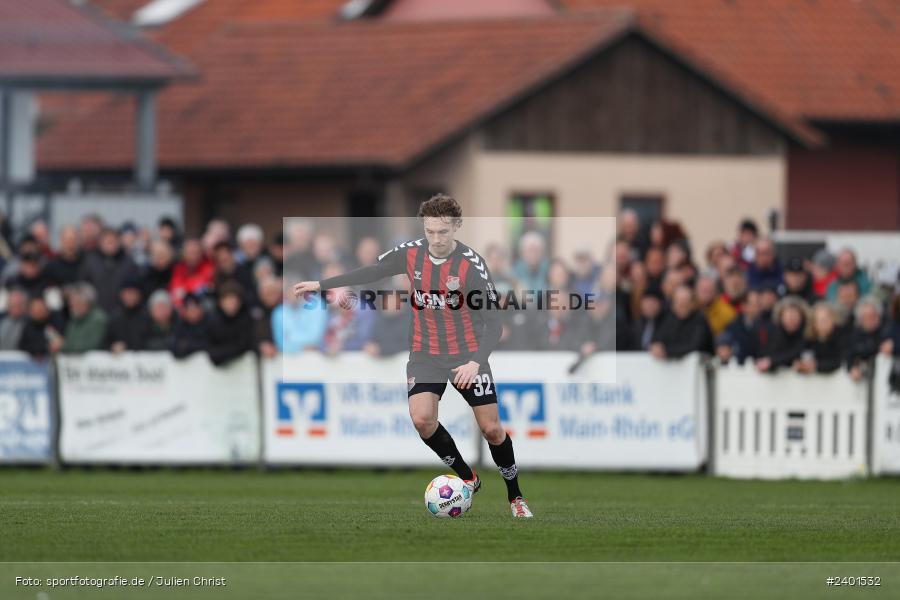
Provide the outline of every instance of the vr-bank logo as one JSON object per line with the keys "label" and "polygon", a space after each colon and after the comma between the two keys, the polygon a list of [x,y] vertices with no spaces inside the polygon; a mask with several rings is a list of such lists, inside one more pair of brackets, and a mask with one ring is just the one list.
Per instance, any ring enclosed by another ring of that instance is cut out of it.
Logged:
{"label": "vr-bank logo", "polygon": [[542,438],[547,435],[544,388],[543,383],[505,383],[497,385],[499,417],[511,436],[515,436],[518,431],[529,437]]}
{"label": "vr-bank logo", "polygon": [[296,429],[301,428],[306,424],[308,436],[323,436],[327,435],[326,420],[326,408],[327,404],[324,385],[320,383],[288,383],[282,382],[277,384],[276,396],[277,408],[277,415],[276,434],[280,436],[296,436]]}

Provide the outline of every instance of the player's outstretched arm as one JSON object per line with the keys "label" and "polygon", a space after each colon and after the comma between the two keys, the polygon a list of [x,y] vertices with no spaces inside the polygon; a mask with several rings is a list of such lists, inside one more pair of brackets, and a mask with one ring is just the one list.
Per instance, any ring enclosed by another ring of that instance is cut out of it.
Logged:
{"label": "player's outstretched arm", "polygon": [[319,281],[306,281],[297,283],[292,287],[296,298],[305,293],[359,285],[378,281],[405,271],[405,264],[402,253],[398,251],[399,247],[382,255],[377,263],[359,268],[340,275]]}

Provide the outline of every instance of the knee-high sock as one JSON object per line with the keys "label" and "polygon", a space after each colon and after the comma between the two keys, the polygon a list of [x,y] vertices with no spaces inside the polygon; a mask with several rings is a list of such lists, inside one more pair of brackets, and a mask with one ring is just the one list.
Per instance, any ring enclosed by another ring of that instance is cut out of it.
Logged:
{"label": "knee-high sock", "polygon": [[472,479],[474,476],[470,467],[463,459],[450,433],[438,422],[438,427],[432,436],[427,439],[423,438],[423,442],[435,452],[447,466],[451,467],[460,478],[467,479]]}
{"label": "knee-high sock", "polygon": [[502,443],[498,445],[488,444],[493,460],[498,467],[501,475],[506,483],[508,494],[508,498],[510,502],[516,498],[523,495],[519,487],[517,475],[517,467],[515,461],[513,447],[511,438],[507,435]]}

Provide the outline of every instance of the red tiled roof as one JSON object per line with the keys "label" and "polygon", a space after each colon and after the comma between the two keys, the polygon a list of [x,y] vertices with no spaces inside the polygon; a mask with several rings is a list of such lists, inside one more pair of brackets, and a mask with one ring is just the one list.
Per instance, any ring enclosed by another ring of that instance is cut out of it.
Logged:
{"label": "red tiled roof", "polygon": [[[492,20],[473,22],[397,24],[359,22],[340,25],[274,24],[235,26],[222,29],[191,56],[202,75],[201,82],[173,86],[162,92],[159,104],[159,160],[161,168],[209,168],[369,164],[402,166],[553,75],[630,29],[629,14],[618,11],[587,18]],[[124,167],[132,163],[133,101],[126,97],[93,98],[94,119],[61,119],[39,138],[40,167]],[[90,133],[99,121],[104,124],[102,136]]]}
{"label": "red tiled roof", "polygon": [[558,0],[564,9],[577,12],[626,5],[637,11],[641,25],[651,30],[679,52],[700,62],[737,90],[763,100],[778,109],[780,113],[810,120],[900,120],[900,3],[896,0]]}
{"label": "red tiled roof", "polygon": [[125,30],[86,10],[77,7],[63,0],[0,0],[0,81],[34,84],[43,84],[133,81],[162,81],[188,74],[187,67],[165,51],[129,30]]}

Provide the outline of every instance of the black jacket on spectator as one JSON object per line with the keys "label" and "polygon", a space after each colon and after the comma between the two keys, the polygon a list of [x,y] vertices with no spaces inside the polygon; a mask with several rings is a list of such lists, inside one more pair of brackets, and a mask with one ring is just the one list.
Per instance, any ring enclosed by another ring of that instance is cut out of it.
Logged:
{"label": "black jacket on spectator", "polygon": [[803,352],[807,345],[804,334],[805,328],[805,322],[800,325],[797,331],[790,333],[780,326],[776,326],[769,346],[765,352],[765,356],[770,357],[772,370],[779,368],[790,368],[796,360],[800,359]]}
{"label": "black jacket on spectator", "polygon": [[883,327],[873,332],[867,332],[857,326],[849,335],[846,348],[848,367],[850,367],[869,360],[876,356],[882,343],[890,337],[887,329]]}
{"label": "black jacket on spectator", "polygon": [[716,341],[717,344],[729,344],[732,348],[732,352],[739,364],[743,364],[746,359],[755,359],[761,357],[769,346],[774,330],[774,326],[770,321],[758,318],[749,324],[739,314],[726,328]]}
{"label": "black jacket on spectator", "polygon": [[43,321],[27,320],[20,339],[18,349],[35,357],[41,358],[47,356],[49,352],[48,336],[47,327],[49,326],[56,330],[59,335],[62,335],[65,329],[65,323],[61,315],[57,313],[52,313],[48,319]]}
{"label": "black jacket on spectator", "polygon": [[395,316],[387,317],[382,312],[378,314],[370,336],[370,341],[378,345],[381,355],[393,355],[409,349],[409,330],[410,314],[405,311]]}
{"label": "black jacket on spectator", "polygon": [[111,347],[113,343],[123,342],[128,350],[144,350],[146,342],[151,330],[151,320],[144,305],[140,303],[137,307],[131,308],[120,307],[113,315],[108,325],[106,347]]}
{"label": "black jacket on spectator", "polygon": [[172,277],[173,267],[171,264],[166,270],[158,270],[151,265],[147,265],[141,271],[139,276],[140,282],[140,288],[144,298],[149,298],[151,294],[160,288],[167,291]]}
{"label": "black jacket on spectator", "polygon": [[42,295],[47,288],[53,286],[54,282],[47,274],[46,269],[42,269],[36,277],[30,278],[26,277],[20,272],[10,279],[7,283],[8,287],[14,287],[23,289],[29,297]]}
{"label": "black jacket on spectator", "polygon": [[234,281],[238,283],[244,291],[243,300],[244,304],[251,307],[259,304],[256,289],[255,279],[252,270],[252,266],[246,263],[236,265],[233,273],[224,273],[217,270],[213,276],[213,285],[216,290],[221,289],[222,285],[229,281]]}
{"label": "black jacket on spectator", "polygon": [[90,283],[94,286],[97,292],[97,305],[108,313],[114,312],[118,306],[118,294],[122,281],[127,277],[137,272],[137,268],[130,256],[120,249],[115,255],[108,256],[99,252],[92,253],[86,257],[82,266],[81,279]]}
{"label": "black jacket on spectator", "polygon": [[150,319],[147,336],[144,342],[143,349],[149,351],[165,351],[170,349],[174,341],[174,333],[175,323],[170,324],[169,328],[165,329],[158,323]]}
{"label": "black jacket on spectator", "polygon": [[[659,327],[664,313],[660,312],[655,319],[648,319],[644,317],[640,317],[635,321],[629,337],[631,349],[637,351],[647,351],[653,340],[653,335]],[[618,327],[628,328],[626,321],[620,321]],[[617,331],[617,337],[619,336]]]}
{"label": "black jacket on spectator", "polygon": [[46,265],[45,272],[50,280],[56,285],[61,286],[66,286],[78,281],[84,261],[84,254],[79,252],[75,258],[70,260],[61,255],[54,258]]}
{"label": "black jacket on spectator", "polygon": [[213,363],[217,366],[223,365],[255,349],[254,336],[254,323],[246,306],[242,306],[240,311],[234,316],[225,315],[218,306],[210,319],[209,328],[209,343],[208,352]]}
{"label": "black jacket on spectator", "polygon": [[261,343],[266,342],[274,342],[272,327],[272,313],[275,308],[270,308],[260,304],[250,309],[250,313],[253,319],[254,325],[254,339],[257,346]]}
{"label": "black jacket on spectator", "polygon": [[181,319],[176,320],[173,327],[173,338],[171,348],[173,355],[177,358],[184,358],[196,352],[206,351],[209,347],[209,316],[197,323],[191,323],[185,320]]}
{"label": "black jacket on spectator", "polygon": [[681,358],[692,352],[697,351],[711,354],[713,347],[712,334],[705,316],[699,311],[694,310],[684,319],[679,319],[672,311],[667,311],[661,320],[660,325],[654,333],[653,342],[661,342],[665,348],[667,357],[672,358]]}
{"label": "black jacket on spectator", "polygon": [[816,362],[816,371],[820,373],[829,373],[838,370],[844,362],[846,354],[846,342],[840,330],[835,328],[830,336],[822,340],[817,339],[809,340],[806,347],[807,351],[812,351]]}

